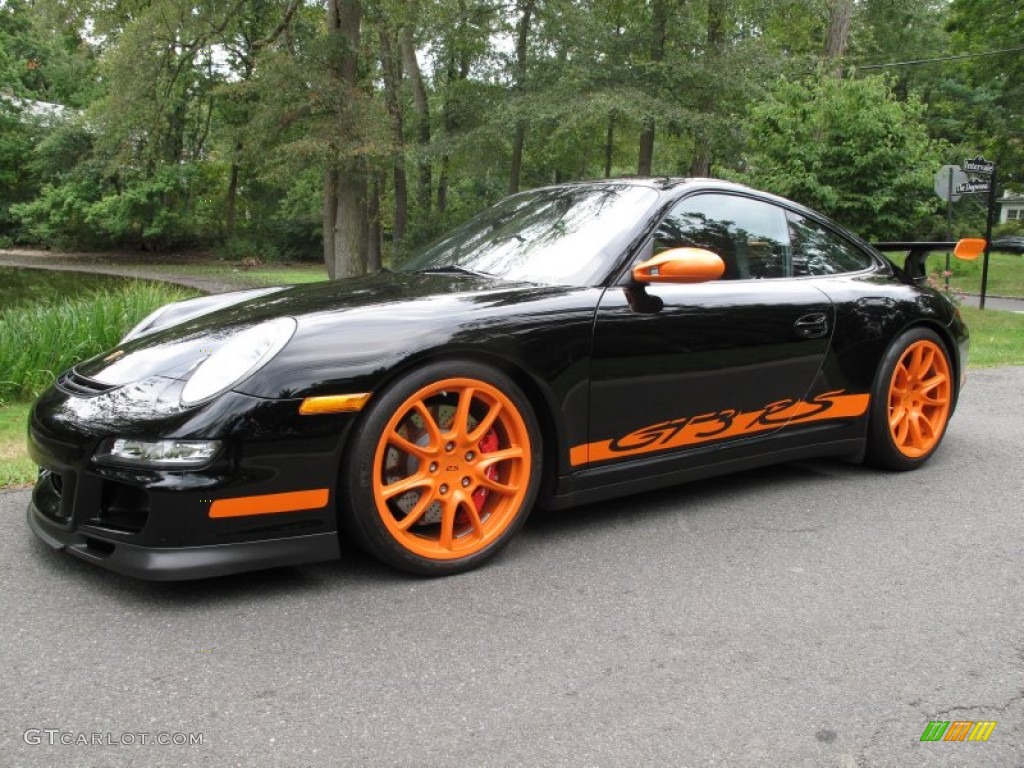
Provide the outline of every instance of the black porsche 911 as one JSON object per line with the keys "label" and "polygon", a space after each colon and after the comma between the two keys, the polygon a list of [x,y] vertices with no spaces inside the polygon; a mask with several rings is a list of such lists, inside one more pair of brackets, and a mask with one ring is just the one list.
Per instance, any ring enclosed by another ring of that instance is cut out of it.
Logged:
{"label": "black porsche 911", "polygon": [[[939,447],[964,380],[968,332],[957,310],[944,296],[924,285],[922,244],[893,244],[910,252],[902,267],[827,219],[795,203],[738,185],[705,179],[627,179],[553,186],[509,196],[398,268],[344,281],[216,295],[168,305],[141,322],[116,348],[65,371],[31,410],[27,444],[40,472],[27,516],[32,529],[46,544],[115,571],[151,579],[184,579],[337,558],[341,537],[349,537],[384,562],[419,575],[449,574],[473,567],[493,556],[514,536],[535,504],[557,508],[768,464],[812,457],[847,457],[902,471],[922,465]],[[975,256],[978,240],[958,246]]]}

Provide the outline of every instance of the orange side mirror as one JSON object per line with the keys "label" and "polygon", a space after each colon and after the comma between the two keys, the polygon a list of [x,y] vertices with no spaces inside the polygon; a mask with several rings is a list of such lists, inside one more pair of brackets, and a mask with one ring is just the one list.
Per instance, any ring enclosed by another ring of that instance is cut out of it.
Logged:
{"label": "orange side mirror", "polygon": [[640,283],[700,283],[718,279],[725,273],[725,265],[720,256],[706,249],[690,247],[684,247],[667,250],[656,256],[635,266],[632,271],[633,279]]}
{"label": "orange side mirror", "polygon": [[954,254],[957,258],[964,260],[973,260],[979,257],[983,253],[987,243],[984,238],[963,238],[955,245]]}

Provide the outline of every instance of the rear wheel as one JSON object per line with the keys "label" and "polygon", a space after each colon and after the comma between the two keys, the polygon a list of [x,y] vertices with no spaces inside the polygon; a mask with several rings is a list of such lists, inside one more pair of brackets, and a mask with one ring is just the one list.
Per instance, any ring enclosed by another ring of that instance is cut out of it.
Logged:
{"label": "rear wheel", "polygon": [[443,575],[471,569],[496,554],[524,523],[536,496],[541,466],[541,444],[536,420],[524,395],[506,375],[487,366],[466,362],[433,364],[417,370],[372,400],[355,435],[352,452],[343,473],[349,501],[346,512],[351,530],[366,550],[393,566],[419,575]]}
{"label": "rear wheel", "polygon": [[887,352],[875,384],[868,443],[868,460],[877,466],[900,470],[914,469],[924,463],[935,451],[943,438],[953,408],[954,386],[952,367],[945,345],[935,333],[926,329],[915,329],[901,336]]}

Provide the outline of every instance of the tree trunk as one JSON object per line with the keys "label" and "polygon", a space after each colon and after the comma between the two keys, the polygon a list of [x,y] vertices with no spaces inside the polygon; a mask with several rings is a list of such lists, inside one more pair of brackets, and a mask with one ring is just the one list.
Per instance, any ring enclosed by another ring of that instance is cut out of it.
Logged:
{"label": "tree trunk", "polygon": [[[457,58],[452,56],[448,65],[445,99],[442,114],[444,131],[447,138],[454,135],[458,127],[457,117],[453,105],[452,95],[459,84],[467,79],[470,69],[470,59],[464,52]],[[439,213],[445,213],[447,205],[447,197],[450,175],[450,156],[447,152],[442,155],[440,175],[438,183],[437,206]],[[465,21],[464,17],[460,24],[460,28]],[[464,5],[459,7],[465,11]]]}
{"label": "tree trunk", "polygon": [[[653,63],[661,62],[664,58],[668,16],[668,9],[665,0],[652,0],[651,6],[652,16],[650,59]],[[646,117],[643,122],[643,128],[641,133],[638,162],[638,175],[645,176],[650,176],[652,172],[655,135],[655,121],[653,117]]]}
{"label": "tree trunk", "polygon": [[368,223],[367,268],[368,272],[378,272],[382,266],[382,230],[380,216],[381,189],[382,185],[381,180],[384,173],[375,173],[372,179],[367,209]]}
{"label": "tree trunk", "polygon": [[450,157],[446,152],[441,159],[440,170],[437,193],[437,212],[444,214],[447,207],[447,196],[449,179],[450,163]]}
{"label": "tree trunk", "polygon": [[653,151],[655,135],[655,122],[653,118],[647,118],[644,121],[639,144],[638,175],[643,176],[650,176],[652,172],[653,155]]}
{"label": "tree trunk", "polygon": [[824,52],[825,57],[833,63],[833,71],[836,77],[842,77],[842,59],[845,55],[848,46],[853,7],[853,0],[828,0],[829,15]]}
{"label": "tree trunk", "polygon": [[[715,69],[725,41],[725,4],[727,0],[709,0],[707,24],[705,56],[705,69],[711,72]],[[697,127],[694,134],[694,152],[691,162],[689,176],[694,177],[710,177],[713,149],[712,134],[708,125]],[[717,113],[718,105],[717,94],[714,89],[708,89],[699,102],[700,111],[709,118]]]}
{"label": "tree trunk", "polygon": [[324,173],[322,220],[324,258],[330,280],[335,279],[335,238],[338,203],[337,193],[339,171],[335,168],[330,168]]}
{"label": "tree trunk", "polygon": [[367,234],[368,230],[365,175],[350,166],[342,169],[338,176],[337,203],[334,231],[334,266],[332,279],[340,279],[365,274],[367,265]]}
{"label": "tree trunk", "polygon": [[694,152],[689,171],[689,177],[711,177],[712,145],[702,130],[695,138],[695,145]]}
{"label": "tree trunk", "polygon": [[403,27],[400,31],[400,44],[405,70],[409,77],[413,95],[414,108],[417,114],[417,137],[421,155],[419,161],[419,186],[417,190],[417,199],[421,216],[426,216],[431,211],[432,183],[432,173],[430,159],[425,156],[430,143],[430,121],[429,106],[424,82],[417,58],[411,31],[409,27]]}
{"label": "tree trunk", "polygon": [[[225,223],[225,231],[228,238],[233,237],[235,231],[235,227],[239,173],[240,171],[237,159],[233,159],[230,167],[229,176],[229,183],[226,198]],[[240,143],[236,145],[236,157],[241,153],[242,145]]]}
{"label": "tree trunk", "polygon": [[[516,57],[516,90],[520,91],[523,87],[526,76],[529,31],[535,6],[535,0],[520,0],[521,15],[517,30]],[[509,192],[514,193],[519,191],[523,152],[526,133],[526,124],[520,119],[517,123],[513,142],[509,184]]]}
{"label": "tree trunk", "polygon": [[[324,234],[325,258],[329,276],[334,280],[364,273],[366,268],[367,229],[366,206],[366,172],[363,162],[358,159],[342,157],[336,159],[334,168],[328,170],[325,176],[324,203]],[[358,57],[360,44],[361,6],[359,0],[328,0],[326,12],[329,37],[334,45],[339,46],[338,62],[333,72],[338,88],[351,98],[355,98],[359,79]],[[349,114],[340,113],[338,117],[338,133],[348,139],[356,129]]]}
{"label": "tree trunk", "polygon": [[517,123],[516,130],[513,141],[508,191],[511,194],[519,192],[522,163],[522,158],[525,140],[526,130],[526,125],[521,121]]}
{"label": "tree trunk", "polygon": [[607,126],[605,149],[604,178],[610,178],[612,168],[613,150],[614,136],[615,114],[614,110],[609,112]]}
{"label": "tree trunk", "polygon": [[394,219],[392,235],[392,248],[397,251],[401,245],[406,227],[408,208],[408,187],[405,163],[404,132],[404,114],[399,94],[399,89],[403,73],[401,59],[395,55],[395,49],[388,31],[382,24],[379,30],[380,54],[387,107],[392,118],[395,147],[393,166],[394,186]]}

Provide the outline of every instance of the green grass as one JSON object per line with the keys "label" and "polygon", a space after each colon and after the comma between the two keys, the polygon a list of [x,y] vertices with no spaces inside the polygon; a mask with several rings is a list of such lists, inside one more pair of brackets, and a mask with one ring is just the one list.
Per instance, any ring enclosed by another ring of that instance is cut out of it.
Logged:
{"label": "green grass", "polygon": [[970,343],[969,367],[976,368],[1010,365],[1024,365],[1024,314],[987,309],[983,311],[970,307],[961,307],[960,309],[969,327],[971,336]]}
{"label": "green grass", "polygon": [[[993,253],[990,257],[987,291],[987,295],[1013,297],[1024,297],[1024,254]],[[955,258],[951,259],[951,287],[962,292],[974,294],[980,294],[983,261],[983,257],[971,261],[963,261]],[[944,255],[935,254],[928,259],[928,267],[931,272],[940,271],[944,268]]]}
{"label": "green grass", "polygon": [[173,266],[173,272],[185,277],[190,277],[222,280],[226,282],[237,282],[256,287],[261,286],[310,283],[328,280],[325,265],[291,265],[285,266],[265,265],[249,268],[225,264],[193,264]]}
{"label": "green grass", "polygon": [[30,406],[25,402],[0,406],[0,488],[16,487],[34,483],[36,476],[36,467],[28,457],[25,449],[27,420]]}
{"label": "green grass", "polygon": [[115,346],[126,331],[155,309],[165,304],[195,295],[196,292],[177,286],[146,281],[128,282],[121,287],[80,296],[10,308],[0,315],[0,401],[30,399],[52,382],[55,376],[75,363]]}

